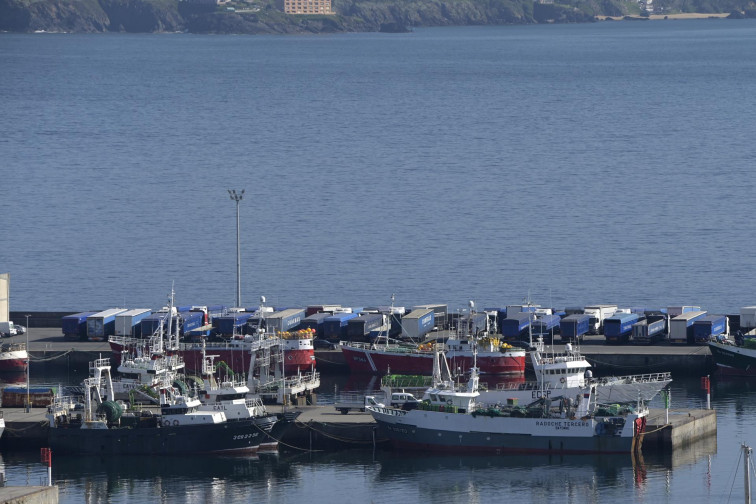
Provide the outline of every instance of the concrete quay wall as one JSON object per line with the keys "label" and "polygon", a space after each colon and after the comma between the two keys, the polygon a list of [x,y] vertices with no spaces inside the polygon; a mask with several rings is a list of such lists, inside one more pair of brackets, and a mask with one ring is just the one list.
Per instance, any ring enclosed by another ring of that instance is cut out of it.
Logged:
{"label": "concrete quay wall", "polygon": [[0,503],[5,504],[57,504],[59,501],[59,492],[57,486],[12,486],[8,487],[0,487]]}

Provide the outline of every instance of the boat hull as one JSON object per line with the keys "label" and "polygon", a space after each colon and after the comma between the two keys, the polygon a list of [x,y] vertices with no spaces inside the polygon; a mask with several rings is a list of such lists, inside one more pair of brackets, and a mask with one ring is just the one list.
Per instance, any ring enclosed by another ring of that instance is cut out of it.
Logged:
{"label": "boat hull", "polygon": [[25,371],[26,369],[28,358],[27,350],[17,350],[15,351],[6,351],[0,352],[0,372],[14,372]]}
{"label": "boat hull", "polygon": [[717,366],[717,373],[730,376],[756,376],[756,349],[752,349],[713,342],[709,342],[709,349]]}
{"label": "boat hull", "polygon": [[267,433],[257,426],[254,420],[241,420],[211,424],[170,427],[158,426],[130,428],[90,429],[75,427],[57,427],[48,429],[48,439],[50,448],[57,453],[81,453],[115,455],[170,455],[196,453],[240,453],[257,451],[258,447],[267,437]]}
{"label": "boat hull", "polygon": [[[366,348],[352,347],[343,345],[341,349],[347,364],[353,373],[387,374],[414,374],[431,375],[433,370],[433,352],[397,352]],[[505,352],[493,352],[477,353],[477,364],[481,374],[510,375],[521,375],[525,373],[526,357],[525,351],[514,350]],[[475,360],[472,352],[447,352],[446,358],[450,368],[453,372],[466,373],[473,365]]]}
{"label": "boat hull", "polygon": [[635,427],[632,419],[628,419],[619,432],[604,433],[598,425],[602,421],[594,419],[548,419],[477,416],[465,414],[414,410],[405,415],[380,413],[381,407],[371,411],[381,433],[390,440],[393,447],[402,450],[417,450],[471,454],[552,454],[631,453],[635,446]]}

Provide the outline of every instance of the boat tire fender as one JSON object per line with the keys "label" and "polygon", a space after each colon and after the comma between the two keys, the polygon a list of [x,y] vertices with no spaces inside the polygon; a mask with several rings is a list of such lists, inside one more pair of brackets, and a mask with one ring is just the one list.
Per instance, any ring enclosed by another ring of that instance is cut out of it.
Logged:
{"label": "boat tire fender", "polygon": [[174,420],[173,423],[174,426],[178,426],[179,425],[179,421],[178,420]]}
{"label": "boat tire fender", "polygon": [[565,383],[565,381],[566,381],[564,377],[561,377],[560,380],[561,383]]}
{"label": "boat tire fender", "polygon": [[168,426],[170,426],[170,420],[165,420],[163,423],[163,425],[167,427]]}

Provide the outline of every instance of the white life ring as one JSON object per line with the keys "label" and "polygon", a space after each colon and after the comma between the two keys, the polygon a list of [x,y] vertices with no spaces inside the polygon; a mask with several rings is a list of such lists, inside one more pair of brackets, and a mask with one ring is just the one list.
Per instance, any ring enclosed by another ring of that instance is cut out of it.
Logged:
{"label": "white life ring", "polygon": [[565,383],[565,381],[566,381],[564,377],[561,377],[560,380],[561,383]]}
{"label": "white life ring", "polygon": [[288,360],[293,360],[293,356],[292,355],[288,355]]}
{"label": "white life ring", "polygon": [[450,399],[446,401],[447,405],[452,405],[453,401]]}

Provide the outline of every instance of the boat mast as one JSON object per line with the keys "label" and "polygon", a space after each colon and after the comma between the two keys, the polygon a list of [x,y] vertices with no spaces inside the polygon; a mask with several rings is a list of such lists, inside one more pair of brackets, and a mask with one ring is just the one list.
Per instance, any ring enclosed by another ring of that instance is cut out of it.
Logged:
{"label": "boat mast", "polygon": [[[477,371],[477,335],[471,335],[473,343],[473,369]],[[473,317],[475,304],[473,300],[470,300],[469,303],[470,310],[469,311],[469,323],[472,324],[474,323]],[[469,326],[467,327],[471,330]]]}
{"label": "boat mast", "polygon": [[387,319],[386,329],[385,342],[385,347],[387,351],[389,347],[389,338],[391,330],[391,320],[394,312],[395,294],[396,293],[392,293],[391,298],[391,304],[389,313]]}

